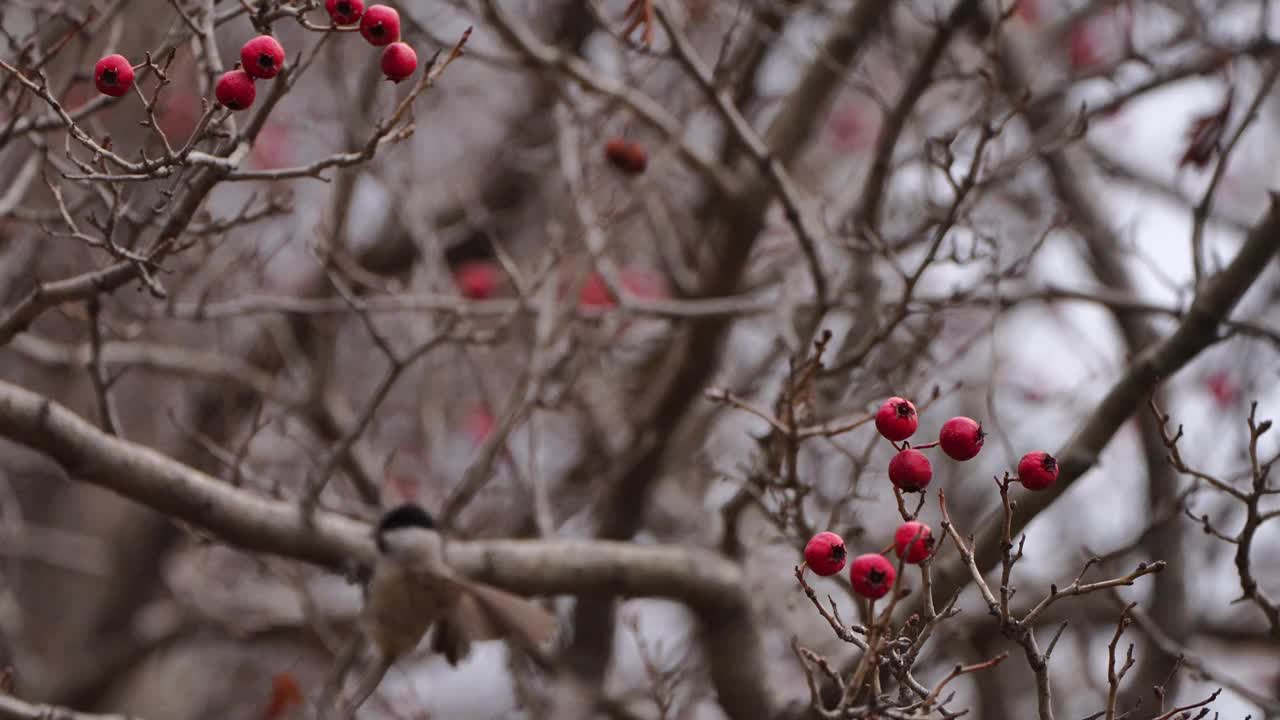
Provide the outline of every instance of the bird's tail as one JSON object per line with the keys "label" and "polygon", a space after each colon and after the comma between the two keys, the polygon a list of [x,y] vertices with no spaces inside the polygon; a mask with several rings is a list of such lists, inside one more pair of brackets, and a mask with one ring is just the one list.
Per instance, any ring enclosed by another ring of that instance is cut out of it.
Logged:
{"label": "bird's tail", "polygon": [[466,655],[472,642],[500,639],[508,640],[535,656],[540,656],[543,647],[554,635],[559,625],[554,615],[529,600],[483,584],[460,582],[463,592],[457,605],[446,621],[437,628],[434,645],[453,664]]}

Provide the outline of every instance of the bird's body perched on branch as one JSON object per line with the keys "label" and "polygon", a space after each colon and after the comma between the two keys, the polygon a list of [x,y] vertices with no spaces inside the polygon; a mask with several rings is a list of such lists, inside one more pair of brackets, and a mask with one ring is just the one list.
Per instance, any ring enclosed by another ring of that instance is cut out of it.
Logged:
{"label": "bird's body perched on branch", "polygon": [[535,656],[554,633],[558,623],[552,614],[527,600],[495,588],[467,580],[454,572],[445,559],[443,538],[430,515],[416,504],[405,504],[386,513],[373,533],[379,555],[367,585],[365,605],[360,618],[360,630],[373,647],[375,660],[338,717],[349,717],[375,689],[391,665],[416,647],[430,628],[436,626],[432,647],[454,665],[469,655],[472,642],[505,639]]}

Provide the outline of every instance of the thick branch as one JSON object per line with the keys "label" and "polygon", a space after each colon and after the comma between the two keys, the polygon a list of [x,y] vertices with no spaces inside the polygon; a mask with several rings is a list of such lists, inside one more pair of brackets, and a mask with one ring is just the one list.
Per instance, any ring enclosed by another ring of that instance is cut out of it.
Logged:
{"label": "thick branch", "polygon": [[125,715],[105,715],[74,712],[66,708],[47,705],[39,705],[28,703],[11,696],[0,694],[0,720],[134,720]]}
{"label": "thick branch", "polygon": [[[265,498],[251,491],[235,488],[149,448],[107,434],[57,402],[13,384],[0,382],[0,435],[48,455],[76,479],[104,487],[165,514],[204,529],[243,550],[274,554],[339,570],[370,559],[373,551],[368,524],[320,509],[306,517],[295,502]],[[449,544],[449,559],[462,573],[525,594],[569,594],[667,597],[688,603],[701,620],[712,656],[735,659],[712,672],[722,702],[735,718],[756,717],[755,711],[772,707],[772,699],[760,680],[765,676],[761,643],[738,565],[709,551],[670,546],[638,546],[627,542],[567,541],[519,541],[457,542]]]}
{"label": "thick branch", "polygon": [[[861,0],[836,21],[818,54],[765,132],[760,153],[742,158],[734,170],[746,176],[739,191],[714,196],[699,211],[701,226],[716,229],[708,256],[714,260],[703,267],[700,295],[714,297],[735,291],[754,245],[765,226],[767,209],[777,196],[766,170],[772,166],[787,168],[795,161],[835,94],[842,88],[845,75],[869,40],[890,5],[876,0]],[[689,324],[672,342],[662,374],[650,384],[651,403],[635,412],[641,439],[618,464],[620,473],[611,479],[609,491],[598,505],[597,526],[600,536],[616,540],[631,537],[640,528],[652,491],[660,478],[671,432],[685,417],[719,366],[722,340],[729,325],[722,319],[700,319]],[[604,667],[611,651],[613,631],[613,607],[596,603],[582,603],[576,610],[575,630],[579,635],[572,656],[585,667]],[[772,714],[772,706],[759,704],[757,689],[740,688],[726,695],[722,676],[739,660],[731,654],[711,663],[723,708],[732,716],[758,717]],[[740,672],[756,674],[752,686],[767,684],[763,667]]]}
{"label": "thick branch", "polygon": [[[1045,509],[1093,466],[1114,435],[1142,404],[1154,389],[1218,339],[1218,330],[1237,303],[1280,249],[1280,197],[1273,196],[1271,205],[1264,218],[1253,228],[1237,255],[1225,269],[1210,278],[1176,330],[1167,337],[1140,354],[1062,449],[1056,454],[1061,466],[1060,480],[1051,490],[1027,495],[1020,500],[1014,514],[1012,534],[1021,533],[1036,515]],[[974,544],[975,563],[985,573],[999,563],[1001,526],[998,510],[978,525],[981,529]],[[970,580],[968,569],[959,558],[950,557],[935,566],[935,595],[947,597],[961,589]],[[917,610],[917,602],[904,603],[902,618]]]}

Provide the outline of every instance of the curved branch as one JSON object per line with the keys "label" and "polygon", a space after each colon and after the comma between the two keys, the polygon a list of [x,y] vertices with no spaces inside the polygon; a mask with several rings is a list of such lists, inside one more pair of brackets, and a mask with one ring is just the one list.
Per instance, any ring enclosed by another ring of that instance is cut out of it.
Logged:
{"label": "curved branch", "polygon": [[[1280,195],[1273,194],[1270,207],[1261,221],[1252,229],[1240,250],[1228,266],[1208,280],[1174,332],[1136,357],[1130,366],[1058,454],[1061,469],[1059,481],[1051,490],[1028,494],[1020,500],[1015,511],[1011,533],[1016,535],[1096,464],[1101,453],[1121,426],[1139,410],[1146,399],[1158,385],[1219,339],[1218,331],[1240,299],[1280,250]],[[974,542],[975,563],[983,573],[988,572],[999,562],[1002,524],[997,512],[976,525],[982,529]],[[959,557],[951,556],[935,565],[935,596],[950,597],[970,581],[968,569]],[[901,618],[919,610],[919,598],[899,607]]]}
{"label": "curved branch", "polygon": [[[75,479],[101,486],[181,521],[195,525],[244,550],[273,554],[339,570],[372,558],[373,548],[367,523],[326,511],[303,512],[297,503],[272,499],[229,485],[154,450],[105,433],[69,409],[46,397],[0,380],[0,435],[51,457]],[[671,546],[641,546],[625,542],[558,540],[452,542],[447,549],[451,563],[468,576],[524,594],[562,594],[665,597],[687,603],[700,618],[710,654],[734,661],[714,663],[712,674],[720,700],[731,718],[751,718],[771,715],[775,703],[769,691],[759,634],[751,615],[749,598],[739,566],[708,550]]]}

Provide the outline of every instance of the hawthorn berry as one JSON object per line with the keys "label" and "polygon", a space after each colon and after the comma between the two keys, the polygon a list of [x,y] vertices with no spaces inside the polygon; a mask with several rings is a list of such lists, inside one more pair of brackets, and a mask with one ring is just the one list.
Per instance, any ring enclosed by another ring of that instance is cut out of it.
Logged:
{"label": "hawthorn berry", "polygon": [[817,534],[810,539],[804,550],[805,564],[816,574],[824,577],[834,575],[845,567],[847,555],[847,550],[843,540],[840,536],[833,532],[825,531]]}
{"label": "hawthorn berry", "polygon": [[381,59],[381,69],[385,76],[393,82],[398,83],[411,76],[417,68],[417,56],[412,47],[405,43],[397,41],[386,46]]}
{"label": "hawthorn berry", "polygon": [[454,274],[454,281],[463,297],[473,300],[482,300],[493,296],[501,280],[501,274],[499,269],[494,263],[485,261],[470,261],[460,265]]}
{"label": "hawthorn berry", "polygon": [[1081,21],[1068,30],[1068,57],[1071,67],[1076,70],[1084,70],[1103,62],[1103,57],[1098,47],[1098,43],[1088,23]]}
{"label": "hawthorn berry", "polygon": [[955,460],[966,461],[978,455],[984,443],[985,435],[980,423],[968,417],[958,416],[947,420],[940,429],[939,444],[944,453]]}
{"label": "hawthorn berry", "polygon": [[633,295],[640,298],[670,298],[671,292],[665,276],[652,270],[637,268],[625,268],[620,271],[620,280],[622,285]]}
{"label": "hawthorn berry", "polygon": [[496,426],[497,420],[485,405],[477,404],[471,408],[465,419],[465,429],[472,442],[473,446],[479,446],[491,435]]}
{"label": "hawthorn berry", "polygon": [[913,449],[906,449],[899,452],[890,462],[888,466],[889,478],[894,485],[905,492],[921,492],[930,483],[932,476],[931,462],[923,452]]}
{"label": "hawthorn berry", "polygon": [[853,561],[850,568],[850,578],[853,589],[860,595],[873,599],[877,599],[886,595],[893,586],[896,575],[896,571],[892,563],[882,555],[874,553],[857,556]]}
{"label": "hawthorn berry", "polygon": [[224,73],[216,83],[215,92],[216,97],[220,104],[234,111],[243,110],[251,106],[255,99],[256,93],[253,78],[241,68]]}
{"label": "hawthorn berry", "polygon": [[581,307],[598,308],[611,308],[616,304],[616,300],[601,275],[593,272],[585,281],[579,293],[579,303]]}
{"label": "hawthorn berry", "polygon": [[126,94],[132,86],[134,81],[134,71],[128,60],[120,54],[113,54],[104,57],[97,62],[94,69],[94,79],[97,90],[103,94],[114,97],[120,97]]}
{"label": "hawthorn berry", "polygon": [[895,442],[905,440],[914,434],[918,426],[918,417],[915,406],[911,402],[899,397],[891,397],[882,404],[877,412],[875,419],[875,425],[880,434],[890,440]]}
{"label": "hawthorn berry", "polygon": [[1059,467],[1056,459],[1045,451],[1036,451],[1025,454],[1020,460],[1018,466],[1018,479],[1028,490],[1042,490],[1048,488],[1056,482],[1059,474]]}
{"label": "hawthorn berry", "polygon": [[607,141],[604,148],[605,157],[615,167],[626,174],[633,175],[643,174],[647,167],[647,152],[639,143],[631,142],[621,138],[614,138]]}
{"label": "hawthorn berry", "polygon": [[369,43],[375,46],[382,46],[389,45],[400,39],[400,20],[398,12],[389,6],[379,4],[368,7],[361,18],[360,33]]}
{"label": "hawthorn berry", "polygon": [[918,564],[925,560],[931,553],[935,544],[931,529],[928,525],[917,521],[909,521],[902,524],[895,533],[894,540],[895,550],[898,556],[908,563]]}
{"label": "hawthorn berry", "polygon": [[1209,391],[1218,407],[1224,410],[1232,408],[1239,400],[1242,388],[1235,380],[1231,371],[1223,369],[1214,372],[1203,379],[1204,387]]}
{"label": "hawthorn berry", "polygon": [[269,35],[260,35],[245,43],[242,47],[240,55],[243,69],[254,78],[267,79],[274,78],[282,70],[285,60],[285,51],[279,42],[273,37]]}
{"label": "hawthorn berry", "polygon": [[363,0],[326,0],[325,7],[333,23],[340,25],[350,25],[359,21],[364,12],[364,5]]}

